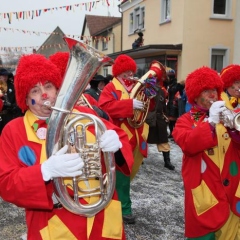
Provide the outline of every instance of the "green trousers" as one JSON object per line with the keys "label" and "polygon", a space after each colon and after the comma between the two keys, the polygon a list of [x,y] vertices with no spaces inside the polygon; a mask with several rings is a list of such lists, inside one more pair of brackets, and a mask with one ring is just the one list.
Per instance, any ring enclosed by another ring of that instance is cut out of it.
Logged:
{"label": "green trousers", "polygon": [[201,237],[193,238],[186,238],[186,240],[215,240],[215,233],[213,232],[214,233],[210,233]]}
{"label": "green trousers", "polygon": [[130,197],[130,176],[127,176],[120,172],[121,171],[116,171],[116,190],[118,194],[118,197],[121,203],[122,207],[122,213],[123,215],[127,215],[132,214],[132,210],[131,207],[132,203]]}

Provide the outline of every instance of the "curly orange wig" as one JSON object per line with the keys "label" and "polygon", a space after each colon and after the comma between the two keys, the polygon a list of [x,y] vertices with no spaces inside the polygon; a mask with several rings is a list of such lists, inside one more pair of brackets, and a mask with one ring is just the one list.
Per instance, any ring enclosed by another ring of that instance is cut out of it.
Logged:
{"label": "curly orange wig", "polygon": [[123,55],[120,55],[116,58],[112,67],[112,72],[114,76],[115,77],[116,77],[122,73],[127,71],[131,71],[136,74],[137,66],[134,60],[130,57],[126,55],[122,54]]}
{"label": "curly orange wig", "polygon": [[220,97],[220,95],[223,89],[223,83],[220,77],[216,71],[208,67],[204,66],[194,71],[187,76],[185,84],[186,94],[188,98],[188,100],[190,104],[194,104],[196,98],[200,95],[202,91],[209,89],[213,89],[216,88],[218,93],[218,97]]}
{"label": "curly orange wig", "polygon": [[48,81],[52,82],[58,89],[60,87],[62,78],[61,77],[59,69],[49,60],[45,56],[38,54],[33,54],[29,55],[25,55],[20,58],[17,68],[15,77],[14,82],[16,93],[16,98],[18,106],[24,111],[28,109],[26,102],[27,94],[29,93],[30,89],[34,87],[38,82],[44,83]]}
{"label": "curly orange wig", "polygon": [[240,65],[236,65],[232,64],[228,66],[224,68],[223,68],[220,74],[222,80],[224,85],[224,89],[225,89],[233,85],[234,82],[238,80],[240,81]]}

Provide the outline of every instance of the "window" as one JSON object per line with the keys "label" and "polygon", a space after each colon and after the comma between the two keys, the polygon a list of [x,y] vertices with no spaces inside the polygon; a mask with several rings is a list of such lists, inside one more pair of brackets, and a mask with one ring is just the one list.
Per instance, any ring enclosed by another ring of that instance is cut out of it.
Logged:
{"label": "window", "polygon": [[129,19],[129,32],[132,33],[136,30],[140,30],[140,32],[143,28],[144,29],[145,10],[145,8],[143,7],[139,7],[135,9],[134,10],[131,14],[130,12]]}
{"label": "window", "polygon": [[226,14],[226,0],[214,0],[214,1],[213,5],[214,3],[213,10],[213,14]]}
{"label": "window", "polygon": [[104,67],[103,70],[103,75],[106,77],[108,74],[108,67]]}
{"label": "window", "polygon": [[214,48],[212,49],[211,50],[211,68],[215,70],[220,73],[222,69],[226,66],[227,66],[228,62],[228,49],[218,49]]}
{"label": "window", "polygon": [[95,41],[95,49],[98,49],[98,45],[99,41],[96,37],[94,41]]}
{"label": "window", "polygon": [[171,0],[162,0],[161,9],[161,22],[166,22],[171,20]]}
{"label": "window", "polygon": [[212,0],[212,14],[214,18],[230,18],[231,13],[232,1],[233,0]]}
{"label": "window", "polygon": [[107,50],[108,48],[108,42],[107,37],[102,37],[102,50]]}

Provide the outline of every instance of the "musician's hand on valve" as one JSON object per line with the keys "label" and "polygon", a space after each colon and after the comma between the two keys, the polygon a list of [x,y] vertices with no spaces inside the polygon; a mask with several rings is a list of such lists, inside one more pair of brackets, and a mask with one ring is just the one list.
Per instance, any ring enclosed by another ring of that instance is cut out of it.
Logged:
{"label": "musician's hand on valve", "polygon": [[208,122],[212,125],[214,125],[220,122],[220,116],[221,112],[225,110],[226,109],[225,105],[225,101],[217,101],[215,102],[211,105],[211,106],[209,110],[209,115]]}
{"label": "musician's hand on valve", "polygon": [[122,144],[120,140],[118,135],[115,130],[106,130],[102,136],[101,135],[100,142],[100,148],[101,148],[103,152],[115,152],[119,150],[122,146]]}
{"label": "musician's hand on valve", "polygon": [[81,175],[82,173],[81,169],[82,169],[84,165],[83,161],[79,155],[78,153],[66,153],[68,148],[68,146],[67,145],[62,148],[55,154],[53,155],[48,159],[41,165],[41,170],[43,178],[44,181],[48,181],[53,178],[56,177],[75,177]]}
{"label": "musician's hand on valve", "polygon": [[133,99],[133,109],[143,109],[144,107],[144,106],[143,102],[136,99]]}

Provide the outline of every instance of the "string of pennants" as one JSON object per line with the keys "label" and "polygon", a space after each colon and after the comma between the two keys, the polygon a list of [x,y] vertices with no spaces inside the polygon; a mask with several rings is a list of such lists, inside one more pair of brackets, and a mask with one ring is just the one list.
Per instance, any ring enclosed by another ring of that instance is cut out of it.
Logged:
{"label": "string of pennants", "polygon": [[[66,43],[57,43],[59,44],[54,44],[38,46],[19,47],[1,47],[0,45],[0,51],[11,52],[12,52],[27,51],[34,49],[39,49],[39,48],[43,50],[44,49],[53,48],[57,48],[61,49],[65,47],[66,45]],[[83,36],[84,42],[89,43],[90,39],[92,39],[94,44],[97,40],[103,40],[101,41],[107,42],[111,40],[111,38],[109,37],[96,36],[92,37]],[[69,37],[71,37],[72,36],[67,36]],[[81,37],[80,35],[79,38]],[[64,35],[66,36],[68,35]],[[1,53],[0,55],[2,55]]]}
{"label": "string of pennants", "polygon": [[[40,34],[51,35],[63,35],[57,32],[43,32],[33,31],[18,29],[2,27],[0,27],[0,33],[2,30],[7,31],[12,31],[14,34],[14,31],[16,31],[20,33],[28,34],[32,35],[30,34],[36,34],[34,35],[40,36]],[[91,38],[99,40],[100,39],[104,41],[109,41],[110,39],[109,37],[99,36],[83,36],[79,35],[65,34],[65,36],[75,38],[80,38],[78,39],[84,38],[82,39],[87,39]]]}
{"label": "string of pennants", "polygon": [[[56,7],[41,9],[29,10],[25,11],[13,12],[8,12],[0,13],[0,20],[3,19],[8,19],[9,24],[11,24],[14,16],[17,20],[23,19],[21,20],[28,19],[32,19],[36,17],[40,17],[43,13],[56,11],[60,9],[61,10],[65,9],[67,11],[75,11],[77,7],[78,8],[81,10],[83,9],[90,12],[92,9],[97,7],[97,3],[101,2],[100,1],[104,4],[106,1],[107,6],[110,6],[110,0],[94,0],[96,1],[81,3],[72,5]],[[121,0],[121,2],[125,2],[127,1]],[[112,0],[113,4],[115,0]],[[120,2],[120,0],[117,1]]]}

